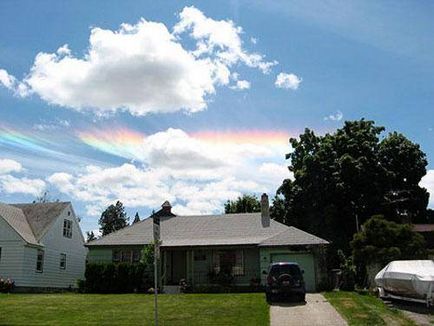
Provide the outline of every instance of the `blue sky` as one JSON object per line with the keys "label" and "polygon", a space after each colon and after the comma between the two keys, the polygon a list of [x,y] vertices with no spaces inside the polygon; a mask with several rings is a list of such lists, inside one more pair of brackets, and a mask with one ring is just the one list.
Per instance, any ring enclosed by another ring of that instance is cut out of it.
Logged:
{"label": "blue sky", "polygon": [[[130,215],[137,212],[144,217],[168,198],[180,214],[220,212],[225,200],[247,192],[272,194],[283,179],[290,177],[283,154],[290,150],[287,140],[309,127],[321,134],[332,131],[342,125],[343,121],[365,117],[385,126],[388,131],[399,131],[421,145],[431,163],[434,152],[434,123],[431,119],[434,101],[434,3],[427,1],[232,1],[228,2],[62,1],[1,1],[0,7],[0,200],[6,202],[30,201],[41,191],[49,190],[51,197],[71,201],[81,217],[83,230],[96,230],[98,216],[106,205],[118,199],[124,202]],[[432,163],[422,185],[434,191],[434,174]]]}

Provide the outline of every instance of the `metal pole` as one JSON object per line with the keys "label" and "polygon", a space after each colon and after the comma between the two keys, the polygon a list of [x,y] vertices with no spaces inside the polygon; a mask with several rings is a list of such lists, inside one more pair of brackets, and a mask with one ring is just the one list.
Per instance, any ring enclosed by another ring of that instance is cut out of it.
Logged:
{"label": "metal pole", "polygon": [[158,242],[157,241],[154,245],[154,310],[155,326],[158,326],[158,284],[157,257],[157,251],[159,250],[158,246]]}

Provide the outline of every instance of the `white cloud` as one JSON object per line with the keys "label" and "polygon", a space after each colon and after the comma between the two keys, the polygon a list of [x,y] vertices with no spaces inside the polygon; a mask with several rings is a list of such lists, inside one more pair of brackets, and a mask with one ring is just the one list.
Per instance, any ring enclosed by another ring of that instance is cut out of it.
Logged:
{"label": "white cloud", "polygon": [[0,85],[14,92],[15,95],[22,96],[27,96],[29,92],[28,85],[27,87],[24,83],[17,81],[17,80],[14,76],[10,75],[6,70],[2,69],[0,69]]}
{"label": "white cloud", "polygon": [[2,69],[0,69],[0,84],[1,84],[6,88],[11,90],[12,88],[13,90],[14,85],[16,82],[15,77],[9,74],[6,70]]}
{"label": "white cloud", "polygon": [[231,86],[232,89],[241,90],[249,89],[250,87],[250,82],[249,82],[246,80],[238,80],[237,79],[236,84],[237,85]]}
{"label": "white cloud", "polygon": [[286,73],[279,73],[276,78],[275,85],[278,88],[296,90],[300,87],[299,86],[302,81],[302,79],[296,75],[291,73],[290,74]]}
{"label": "white cloud", "polygon": [[20,172],[22,169],[22,165],[18,162],[14,160],[8,159],[0,159],[0,175],[7,174],[13,172]]}
{"label": "white cloud", "polygon": [[16,194],[18,193],[23,194],[27,194],[36,196],[40,194],[44,190],[46,185],[44,181],[40,179],[30,179],[25,177],[19,178],[9,175],[2,175],[0,178],[0,188],[4,193],[11,194]]}
{"label": "white cloud", "polygon": [[11,174],[21,173],[25,171],[22,166],[22,164],[14,160],[8,159],[0,159],[0,193],[9,194],[25,194],[37,196],[44,190],[46,185],[44,181],[40,179],[34,179],[23,176],[18,177]]}
{"label": "white cloud", "polygon": [[[268,144],[240,143],[215,143],[191,136],[179,129],[169,129],[146,137],[141,144],[131,150],[136,153],[136,164],[125,164],[116,167],[106,168],[91,166],[77,174],[55,173],[46,180],[63,193],[86,204],[88,215],[99,215],[107,205],[119,199],[128,207],[143,207],[158,208],[164,200],[170,200],[177,214],[210,213],[222,212],[225,201],[247,193],[268,192],[272,195],[284,179],[291,176],[284,164],[284,154],[287,150],[285,141],[277,147]],[[276,164],[276,157],[281,164]]]}
{"label": "white cloud", "polygon": [[427,174],[424,176],[420,182],[420,186],[426,188],[428,191],[430,195],[429,202],[429,206],[432,208],[434,208],[434,170],[427,170]]}
{"label": "white cloud", "polygon": [[341,121],[343,118],[343,114],[339,109],[335,114],[331,114],[325,117],[324,116],[324,120],[339,121]]}
{"label": "white cloud", "polygon": [[[210,95],[216,94],[216,86],[228,86],[232,69],[242,64],[252,68],[256,68],[265,73],[269,72],[275,61],[266,61],[263,55],[258,53],[251,53],[244,49],[241,37],[243,29],[230,20],[215,20],[207,17],[199,10],[193,7],[186,7],[181,11],[178,22],[173,28],[173,34],[164,24],[141,19],[136,25],[124,24],[116,31],[96,27],[91,30],[88,49],[83,57],[75,57],[66,43],[54,53],[41,52],[36,55],[33,66],[24,80],[19,82],[4,70],[0,70],[0,83],[23,97],[33,92],[49,103],[79,111],[90,110],[99,115],[104,115],[119,111],[127,111],[134,115],[144,115],[150,113],[165,113],[179,111],[191,113],[205,110]],[[248,85],[248,81],[240,81],[237,86],[245,89]],[[192,39],[195,44],[195,50],[188,50]],[[188,32],[188,41],[183,37]]]}
{"label": "white cloud", "polygon": [[219,61],[229,66],[239,62],[243,63],[252,68],[258,68],[264,73],[268,73],[272,66],[276,65],[277,61],[267,62],[262,54],[254,53],[250,53],[243,49],[241,35],[244,32],[240,26],[236,26],[234,22],[230,20],[216,20],[206,17],[201,11],[194,7],[185,7],[180,14],[180,21],[174,26],[174,34],[178,35],[186,32],[190,32],[190,36],[197,41],[197,48],[193,53],[198,57],[205,55],[215,54]]}
{"label": "white cloud", "polygon": [[33,125],[33,129],[41,131],[54,130],[62,129],[71,127],[70,126],[70,122],[68,120],[56,119],[57,120],[47,122],[45,121],[40,122],[42,123],[38,123]]}

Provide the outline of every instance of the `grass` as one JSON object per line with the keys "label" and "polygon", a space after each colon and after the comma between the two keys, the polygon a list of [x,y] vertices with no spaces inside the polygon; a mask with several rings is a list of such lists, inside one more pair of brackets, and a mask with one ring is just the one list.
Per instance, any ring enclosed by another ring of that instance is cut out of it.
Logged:
{"label": "grass", "polygon": [[337,292],[328,292],[324,294],[327,299],[347,321],[349,325],[416,325],[413,321],[409,320],[401,311],[386,306],[383,301],[369,294],[363,294],[355,292],[350,292],[341,291]]}
{"label": "grass", "polygon": [[[0,325],[153,325],[154,312],[152,295],[136,294],[103,295],[93,294],[0,294]],[[159,320],[161,325],[269,325],[269,308],[262,293],[250,293],[248,294],[197,294],[163,295],[159,296]]]}

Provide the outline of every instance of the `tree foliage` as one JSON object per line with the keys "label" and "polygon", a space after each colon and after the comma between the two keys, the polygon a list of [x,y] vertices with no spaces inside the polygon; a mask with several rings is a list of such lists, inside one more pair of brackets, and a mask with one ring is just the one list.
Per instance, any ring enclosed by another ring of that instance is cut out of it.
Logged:
{"label": "tree foliage", "polygon": [[252,195],[245,194],[241,197],[239,197],[235,200],[229,200],[224,204],[225,212],[226,214],[233,213],[245,213],[260,212],[261,210],[261,206],[260,202],[256,196]]}
{"label": "tree foliage", "polygon": [[426,189],[419,187],[419,181],[426,172],[427,161],[419,146],[413,143],[401,134],[393,133],[380,140],[384,127],[376,126],[374,122],[363,120],[348,121],[334,133],[318,136],[308,128],[298,139],[291,138],[290,143],[294,151],[286,155],[291,162],[289,168],[294,174],[293,180],[285,180],[277,192],[271,211],[272,217],[279,221],[296,226],[332,241],[335,248],[341,248],[348,252],[351,239],[357,229],[356,220],[361,224],[375,214],[384,214],[388,219],[398,222],[420,221],[425,219],[428,196]]}
{"label": "tree foliage", "polygon": [[89,231],[91,232],[86,232],[87,238],[87,242],[92,241],[97,239],[97,238],[94,233],[93,231]]}
{"label": "tree foliage", "polygon": [[110,205],[102,214],[99,220],[100,230],[103,236],[104,236],[115,231],[123,228],[128,225],[128,219],[123,204],[118,200],[115,205]]}
{"label": "tree foliage", "polygon": [[357,266],[365,266],[374,263],[385,265],[391,261],[396,260],[417,259],[426,257],[425,241],[423,236],[412,230],[411,224],[400,224],[387,220],[381,215],[376,215],[365,222],[361,231],[355,234],[351,244],[353,252],[354,261]]}
{"label": "tree foliage", "polygon": [[136,212],[134,219],[132,223],[133,224],[138,223],[136,222],[140,222],[140,218],[138,212]]}

